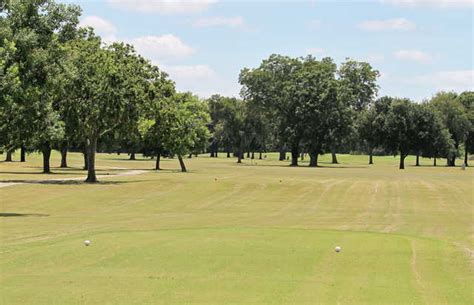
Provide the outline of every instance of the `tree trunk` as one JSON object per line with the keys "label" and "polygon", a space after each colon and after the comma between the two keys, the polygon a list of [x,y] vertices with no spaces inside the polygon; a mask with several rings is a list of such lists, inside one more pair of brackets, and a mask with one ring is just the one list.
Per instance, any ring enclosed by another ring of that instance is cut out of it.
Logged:
{"label": "tree trunk", "polygon": [[400,162],[399,169],[405,169],[405,165],[404,162],[406,155],[405,157],[404,153],[400,153]]}
{"label": "tree trunk", "polygon": [[242,163],[243,156],[243,152],[241,152],[240,149],[237,153],[237,159],[238,157],[237,163]]}
{"label": "tree trunk", "polygon": [[12,156],[13,152],[14,151],[10,150],[6,152],[6,155],[5,162],[12,162]]}
{"label": "tree trunk", "polygon": [[210,156],[211,158],[216,157],[216,158],[218,157],[217,153],[218,149],[218,145],[217,141],[213,140],[212,144],[211,142],[210,151]]}
{"label": "tree trunk", "polygon": [[136,160],[136,157],[135,152],[131,152],[130,155],[129,161],[130,160]]}
{"label": "tree trunk", "polygon": [[415,166],[420,166],[419,155],[419,153],[417,153],[416,156],[416,162]]}
{"label": "tree trunk", "polygon": [[318,155],[320,154],[316,153],[309,153],[310,159],[309,167],[317,167],[318,165]]}
{"label": "tree trunk", "polygon": [[254,159],[255,157],[255,155],[253,151],[251,154],[251,159]]}
{"label": "tree trunk", "polygon": [[373,149],[369,149],[369,165],[372,165],[373,163]]}
{"label": "tree trunk", "polygon": [[250,151],[247,151],[247,158],[250,158]]}
{"label": "tree trunk", "polygon": [[[456,155],[455,155],[450,158],[448,157],[447,161],[447,165],[450,167],[454,167],[456,162]],[[456,150],[457,152],[459,148],[459,143],[456,141],[455,140],[454,146]]]}
{"label": "tree trunk", "polygon": [[20,162],[26,162],[26,150],[24,146],[22,146],[20,150]]}
{"label": "tree trunk", "polygon": [[50,164],[51,148],[49,144],[49,143],[45,145],[42,150],[43,158],[43,173],[51,173],[50,168]]}
{"label": "tree trunk", "polygon": [[84,162],[83,170],[88,170],[88,159],[87,152],[83,152],[83,156]]}
{"label": "tree trunk", "polygon": [[61,160],[60,167],[62,168],[66,168],[68,167],[67,162],[67,155],[68,149],[66,145],[63,145],[61,148]]}
{"label": "tree trunk", "polygon": [[178,155],[178,158],[182,173],[183,172],[187,172],[187,170],[185,164],[181,155]]}
{"label": "tree trunk", "polygon": [[333,150],[331,150],[332,160],[332,164],[338,164],[337,156],[335,151]]}
{"label": "tree trunk", "polygon": [[282,149],[279,151],[279,161],[285,161],[286,159],[286,151]]}
{"label": "tree trunk", "polygon": [[437,158],[435,157],[434,156],[433,165],[434,166],[436,167],[437,165]]}
{"label": "tree trunk", "polygon": [[188,156],[189,160],[190,159],[192,158],[192,154],[191,152]]}
{"label": "tree trunk", "polygon": [[155,170],[161,170],[160,165],[161,153],[158,153],[156,157]]}
{"label": "tree trunk", "polygon": [[294,145],[291,150],[291,156],[292,158],[290,166],[298,166],[298,158],[299,156],[298,145]]}
{"label": "tree trunk", "polygon": [[230,152],[231,151],[227,151],[227,158],[230,158],[231,157]]}
{"label": "tree trunk", "polygon": [[469,155],[467,147],[467,141],[465,147],[464,162],[465,166],[468,166],[468,159]]}
{"label": "tree trunk", "polygon": [[88,173],[87,178],[84,182],[90,183],[94,183],[98,182],[96,175],[95,168],[95,159],[97,143],[97,138],[94,137],[93,139],[88,139],[87,157],[88,165]]}
{"label": "tree trunk", "polygon": [[259,155],[259,160],[262,160],[262,153],[260,150]]}

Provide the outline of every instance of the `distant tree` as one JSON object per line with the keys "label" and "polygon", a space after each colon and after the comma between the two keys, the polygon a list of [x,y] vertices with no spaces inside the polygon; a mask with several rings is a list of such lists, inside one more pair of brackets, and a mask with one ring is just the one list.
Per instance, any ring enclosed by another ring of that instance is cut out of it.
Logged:
{"label": "distant tree", "polygon": [[444,124],[451,135],[455,149],[451,155],[447,156],[447,162],[448,166],[455,166],[456,157],[460,156],[460,145],[469,137],[470,123],[469,117],[465,107],[461,102],[456,93],[452,92],[439,92],[428,102],[438,113],[441,117]]}
{"label": "distant tree", "polygon": [[464,136],[464,163],[467,167],[468,165],[469,154],[474,153],[474,91],[467,91],[460,94],[457,99],[464,107],[467,118],[469,122],[466,126],[466,132]]}
{"label": "distant tree", "polygon": [[310,158],[309,166],[316,168],[319,154],[323,153],[332,142],[332,137],[337,135],[331,133],[339,128],[339,123],[348,117],[343,114],[345,105],[337,96],[337,82],[335,78],[336,66],[330,58],[325,58],[319,61],[309,55],[304,59],[302,68],[298,76],[297,82],[299,87],[297,95],[302,104],[303,122],[306,126],[303,137],[303,141],[305,149],[309,154]]}
{"label": "distant tree", "polygon": [[255,151],[259,152],[259,159],[262,159],[262,153],[267,150],[269,145],[271,129],[272,127],[270,122],[268,118],[262,109],[250,101],[246,101],[246,118],[248,126],[248,150],[252,153],[251,157],[253,160]]}
{"label": "distant tree", "polygon": [[297,97],[298,88],[295,79],[301,67],[301,60],[274,54],[267,59],[263,60],[260,66],[254,69],[243,69],[240,74],[239,81],[243,87],[241,93],[244,99],[260,105],[270,116],[275,117],[275,121],[279,124],[278,129],[279,140],[282,144],[287,143],[291,151],[291,165],[297,167],[300,147],[305,127],[302,118],[303,115],[301,106],[301,102]]}
{"label": "distant tree", "polygon": [[373,164],[373,151],[375,148],[383,145],[384,135],[384,124],[386,116],[390,108],[393,99],[389,97],[382,97],[377,100],[365,110],[359,113],[357,123],[357,130],[359,139],[367,149],[367,152],[369,156],[369,164]]}
{"label": "distant tree", "polygon": [[449,132],[445,128],[439,115],[432,107],[425,103],[423,104],[414,104],[414,120],[416,132],[416,140],[413,144],[412,150],[416,157],[416,166],[420,166],[420,155],[434,157],[435,161],[440,154],[448,155],[452,149],[452,142],[449,138]]}
{"label": "distant tree", "polygon": [[206,110],[206,105],[195,96],[189,93],[177,93],[172,98],[172,102],[166,104],[164,108],[162,118],[167,131],[166,137],[163,138],[163,148],[172,156],[177,156],[182,172],[186,172],[187,170],[183,160],[183,156],[193,152],[197,148],[203,148],[209,139],[209,134],[207,126],[210,120],[209,116]]}
{"label": "distant tree", "polygon": [[394,99],[390,106],[389,110],[386,116],[384,124],[384,133],[385,135],[383,144],[385,149],[395,154],[398,153],[400,156],[400,163],[399,168],[404,170],[405,166],[404,161],[418,139],[418,136],[416,128],[415,115],[416,110],[414,103],[407,99]]}
{"label": "distant tree", "polygon": [[220,129],[219,125],[222,126],[223,119],[223,111],[227,98],[223,96],[217,94],[212,96],[206,100],[211,121],[208,127],[211,135],[210,144],[209,151],[210,149],[210,157],[218,157],[219,146],[223,144],[224,139],[224,135]]}
{"label": "distant tree", "polygon": [[341,94],[349,103],[354,110],[358,112],[366,109],[373,102],[378,90],[378,86],[376,83],[377,79],[380,75],[379,71],[373,69],[370,63],[354,61],[356,60],[347,59],[340,67],[338,71],[339,79],[341,86]]}
{"label": "distant tree", "polygon": [[223,130],[231,145],[237,157],[237,163],[241,163],[245,149],[250,142],[252,130],[251,129],[251,125],[248,118],[248,110],[247,105],[244,101],[234,98],[230,98],[225,104],[223,116],[224,117],[223,124]]}
{"label": "distant tree", "polygon": [[155,169],[160,171],[160,166],[161,156],[167,154],[163,146],[164,139],[168,134],[166,121],[165,121],[163,116],[166,105],[172,102],[171,97],[176,93],[175,90],[174,83],[168,79],[168,75],[155,66],[151,66],[149,70],[148,85],[145,96],[144,103],[137,126],[139,132],[143,142],[143,150],[145,155],[154,157],[156,158]]}
{"label": "distant tree", "polygon": [[[380,76],[379,71],[375,70],[369,63],[347,59],[338,69],[339,80],[338,98],[348,106],[340,108],[341,112],[339,123],[332,130],[333,135],[331,147],[332,163],[337,163],[336,150],[355,130],[355,126],[353,126],[361,112],[365,111],[374,100],[378,91],[377,78]],[[346,117],[350,114],[346,108],[347,107],[353,110],[352,117]]]}

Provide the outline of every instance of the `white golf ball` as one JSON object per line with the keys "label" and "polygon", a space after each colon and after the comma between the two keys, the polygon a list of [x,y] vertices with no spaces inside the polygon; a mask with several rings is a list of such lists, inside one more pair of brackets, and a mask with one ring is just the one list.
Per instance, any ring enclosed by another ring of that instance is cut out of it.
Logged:
{"label": "white golf ball", "polygon": [[335,250],[336,252],[340,252],[342,250],[341,247],[337,246],[336,245]]}
{"label": "white golf ball", "polygon": [[91,243],[91,241],[89,240],[85,240],[84,242],[85,246],[89,246]]}

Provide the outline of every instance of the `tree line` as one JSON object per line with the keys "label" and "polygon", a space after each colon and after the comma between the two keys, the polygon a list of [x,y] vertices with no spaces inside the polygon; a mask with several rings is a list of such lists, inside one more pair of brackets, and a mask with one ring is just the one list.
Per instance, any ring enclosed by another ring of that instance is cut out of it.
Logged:
{"label": "tree line", "polygon": [[6,153],[6,161],[11,161],[13,151],[20,149],[20,160],[25,162],[26,152],[39,151],[43,157],[43,172],[49,173],[51,150],[61,151],[61,167],[67,167],[67,151],[81,151],[84,156],[84,168],[88,171],[87,182],[96,182],[95,159],[96,151],[129,153],[132,160],[137,152],[156,160],[155,168],[159,171],[161,156],[178,158],[182,171],[187,171],[183,157],[206,152],[215,158],[220,151],[235,156],[240,163],[243,158],[270,151],[280,151],[280,159],[285,161],[287,150],[291,156],[291,166],[297,166],[299,158],[308,154],[311,166],[318,166],[318,155],[331,153],[336,164],[338,152],[362,151],[368,153],[372,164],[372,154],[400,154],[400,168],[404,168],[404,159],[409,153],[424,157],[447,158],[447,165],[454,166],[457,158],[463,153],[466,166],[474,145],[473,137],[474,119],[473,108],[474,92],[441,92],[428,101],[417,103],[404,99],[385,97],[377,98],[379,72],[366,63],[348,59],[338,67],[330,57],[319,60],[311,56],[295,58],[273,54],[256,68],[242,70],[239,76],[242,99],[217,95],[202,100],[191,93],[179,93],[166,73],[138,54],[131,45],[120,43],[104,44],[92,28],[79,28],[80,6],[57,3],[52,0],[0,1],[0,150]]}

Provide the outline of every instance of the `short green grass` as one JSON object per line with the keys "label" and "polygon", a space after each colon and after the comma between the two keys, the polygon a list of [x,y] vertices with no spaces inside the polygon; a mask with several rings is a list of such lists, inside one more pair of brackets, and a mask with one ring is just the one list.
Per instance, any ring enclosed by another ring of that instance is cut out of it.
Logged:
{"label": "short green grass", "polygon": [[[80,154],[70,154],[70,169],[53,168],[55,175],[40,174],[41,158],[37,155],[29,155],[27,163],[0,163],[0,180],[21,184],[0,188],[0,305],[137,304],[362,304],[474,304],[473,219],[473,172],[471,168],[463,171],[459,168],[431,167],[431,160],[423,160],[421,167],[408,166],[405,171],[397,170],[398,159],[391,157],[375,157],[375,165],[368,166],[366,156],[339,155],[340,165],[328,164],[329,156],[324,156],[320,168],[292,168],[276,160],[276,154],[269,154],[266,160],[244,160],[244,164],[237,165],[234,159],[200,157],[186,160],[190,173],[179,173],[177,160],[164,160],[162,172],[148,171],[138,175],[105,177],[100,184],[90,185],[75,181],[43,183],[39,180],[82,177]],[[153,160],[128,161],[126,156],[99,154],[98,161],[100,175],[111,175],[131,170],[153,169]],[[84,239],[92,240],[92,246],[84,247]],[[58,155],[53,154],[53,165],[59,164]],[[341,254],[334,251],[335,246],[342,246]],[[408,158],[407,165],[413,164],[413,158]]]}

